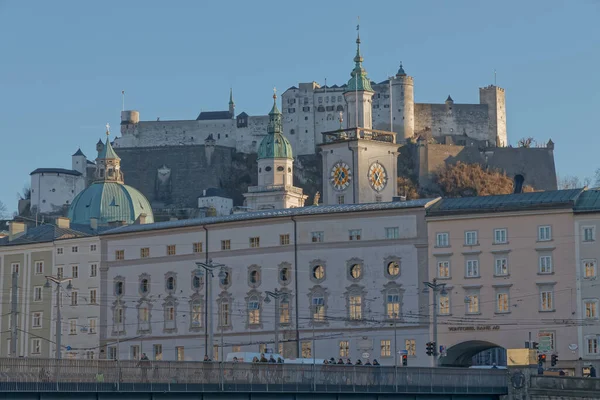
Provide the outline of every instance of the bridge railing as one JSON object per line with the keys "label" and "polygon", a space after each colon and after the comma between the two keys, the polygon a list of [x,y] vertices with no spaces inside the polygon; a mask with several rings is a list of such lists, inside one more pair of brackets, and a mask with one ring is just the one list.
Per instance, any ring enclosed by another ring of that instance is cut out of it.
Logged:
{"label": "bridge railing", "polygon": [[359,392],[392,393],[503,394],[507,393],[507,375],[505,371],[441,368],[431,368],[329,365],[296,365],[292,364],[191,362],[86,360],[62,360],[28,358],[24,359],[0,359],[0,392],[15,391],[67,391],[88,392],[111,391],[244,392]]}
{"label": "bridge railing", "polygon": [[583,391],[600,393],[600,379],[563,376],[543,376],[531,375],[530,389],[539,390],[544,390],[573,391]]}

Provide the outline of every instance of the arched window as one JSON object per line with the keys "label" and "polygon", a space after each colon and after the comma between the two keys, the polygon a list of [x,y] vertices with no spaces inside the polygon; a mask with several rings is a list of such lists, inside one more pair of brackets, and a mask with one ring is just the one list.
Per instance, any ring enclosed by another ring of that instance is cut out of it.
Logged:
{"label": "arched window", "polygon": [[252,295],[248,300],[248,325],[256,325],[260,324],[260,301],[258,295]]}
{"label": "arched window", "polygon": [[167,290],[171,290],[169,291],[175,290],[175,278],[171,276],[172,277],[168,277],[167,280],[166,284]]}
{"label": "arched window", "polygon": [[195,290],[196,288],[196,290],[201,288],[201,278],[199,275],[195,274],[193,277],[192,281],[192,285]]}
{"label": "arched window", "polygon": [[279,313],[279,322],[281,325],[285,325],[290,323],[290,305],[289,301],[285,295],[285,298],[281,300],[279,304],[280,308]]}
{"label": "arched window", "polygon": [[395,289],[388,289],[386,295],[386,317],[389,319],[398,319],[400,316],[400,294],[399,290],[394,288]]}
{"label": "arched window", "polygon": [[118,296],[120,296],[124,294],[124,282],[120,281],[117,281],[115,285],[115,294]]}
{"label": "arched window", "polygon": [[149,280],[144,278],[144,279],[141,280],[140,285],[140,292],[143,294],[145,294],[149,292]]}

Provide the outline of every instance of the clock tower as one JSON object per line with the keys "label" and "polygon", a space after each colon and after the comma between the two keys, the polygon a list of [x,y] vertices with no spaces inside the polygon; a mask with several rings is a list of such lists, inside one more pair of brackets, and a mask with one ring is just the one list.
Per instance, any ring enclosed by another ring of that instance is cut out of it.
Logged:
{"label": "clock tower", "polygon": [[387,131],[373,130],[371,125],[372,105],[371,99],[374,93],[370,81],[362,64],[363,59],[360,53],[360,35],[356,39],[357,47],[354,68],[344,94],[347,103],[346,128],[343,127],[343,114],[340,113],[340,129],[323,133],[324,139],[321,145],[323,165],[323,204],[354,204],[378,202],[391,202],[396,195],[397,157],[396,133]]}

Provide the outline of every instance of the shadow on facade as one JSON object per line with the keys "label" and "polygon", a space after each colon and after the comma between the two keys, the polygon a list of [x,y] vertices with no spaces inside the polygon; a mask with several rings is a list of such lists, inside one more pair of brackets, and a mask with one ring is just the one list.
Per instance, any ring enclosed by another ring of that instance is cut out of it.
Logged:
{"label": "shadow on facade", "polygon": [[446,355],[439,359],[439,365],[447,367],[468,367],[472,365],[491,365],[495,363],[498,365],[506,365],[506,350],[494,343],[485,341],[473,340],[457,344],[451,347],[446,350]]}

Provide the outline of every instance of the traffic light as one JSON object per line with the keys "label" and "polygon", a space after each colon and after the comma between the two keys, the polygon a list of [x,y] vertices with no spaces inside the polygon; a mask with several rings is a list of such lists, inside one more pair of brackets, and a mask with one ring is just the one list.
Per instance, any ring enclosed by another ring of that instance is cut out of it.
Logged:
{"label": "traffic light", "polygon": [[429,356],[431,356],[435,354],[435,349],[436,343],[434,342],[427,342],[426,345],[426,354]]}
{"label": "traffic light", "polygon": [[407,366],[407,359],[408,359],[407,355],[402,355],[402,366]]}
{"label": "traffic light", "polygon": [[551,359],[551,366],[555,366],[556,365],[558,360],[558,356],[556,354],[552,354]]}
{"label": "traffic light", "polygon": [[539,343],[537,342],[532,342],[532,349],[537,350],[539,347]]}
{"label": "traffic light", "polygon": [[546,354],[539,354],[538,357],[538,364],[545,363],[546,361]]}

